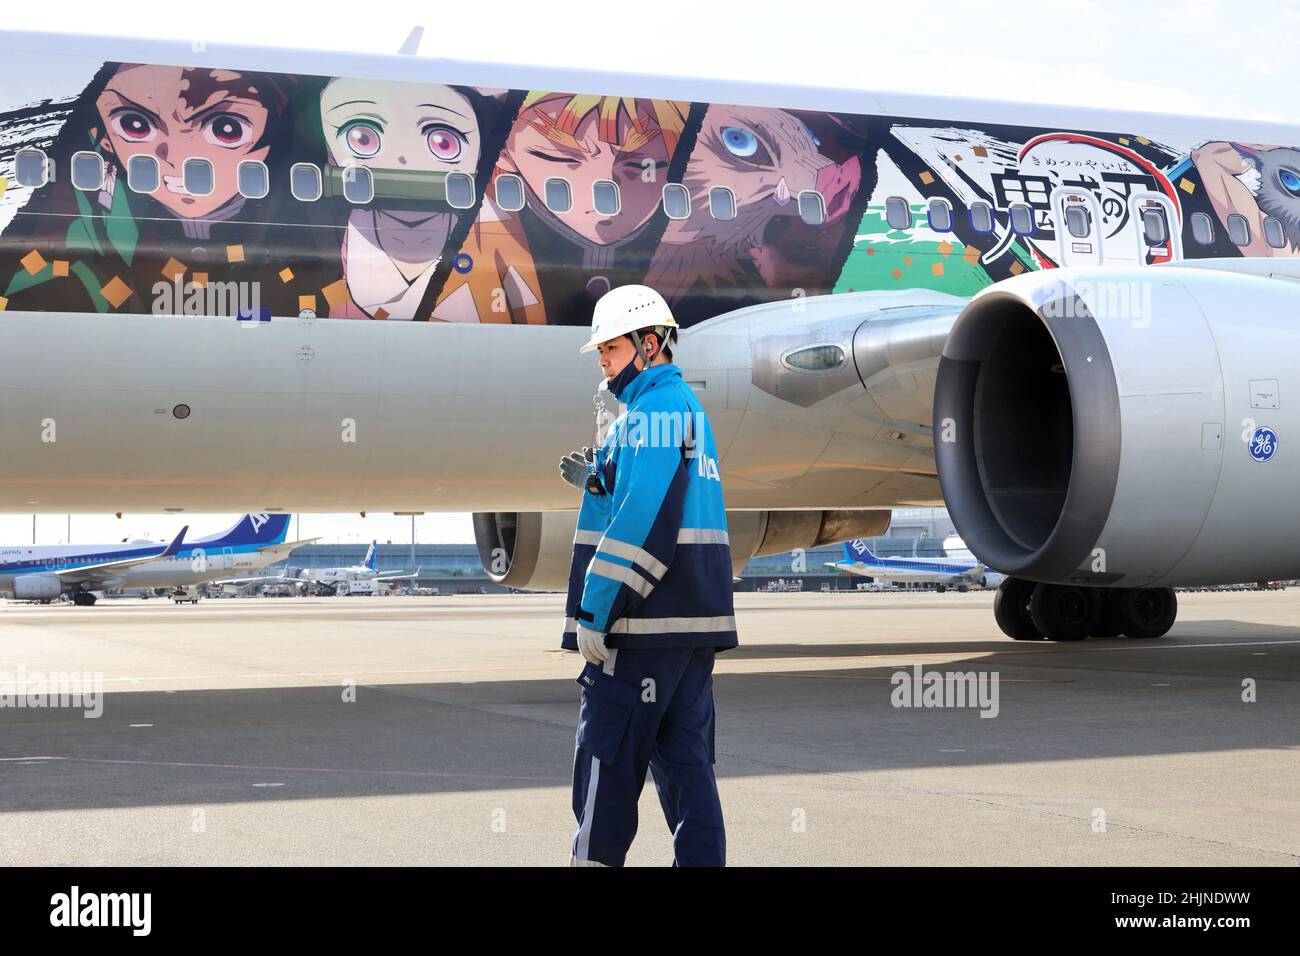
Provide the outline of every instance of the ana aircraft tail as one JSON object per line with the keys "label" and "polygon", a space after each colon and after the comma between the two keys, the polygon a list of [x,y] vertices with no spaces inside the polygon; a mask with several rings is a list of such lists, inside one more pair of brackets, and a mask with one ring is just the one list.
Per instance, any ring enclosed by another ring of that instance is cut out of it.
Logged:
{"label": "ana aircraft tail", "polygon": [[250,514],[242,516],[236,524],[223,533],[200,540],[205,547],[231,547],[239,545],[253,545],[262,546],[280,544],[286,540],[291,516],[283,514]]}

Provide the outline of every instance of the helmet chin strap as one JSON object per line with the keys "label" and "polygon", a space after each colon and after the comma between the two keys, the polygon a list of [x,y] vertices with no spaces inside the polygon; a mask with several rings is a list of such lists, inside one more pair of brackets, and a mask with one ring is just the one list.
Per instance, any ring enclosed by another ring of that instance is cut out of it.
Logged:
{"label": "helmet chin strap", "polygon": [[645,352],[641,338],[638,332],[634,331],[629,333],[631,337],[636,350],[637,354],[641,359],[645,368],[650,368],[650,360]]}

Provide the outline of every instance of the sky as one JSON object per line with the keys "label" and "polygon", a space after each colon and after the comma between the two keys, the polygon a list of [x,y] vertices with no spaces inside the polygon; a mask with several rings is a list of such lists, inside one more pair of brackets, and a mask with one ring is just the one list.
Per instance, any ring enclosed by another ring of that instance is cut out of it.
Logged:
{"label": "sky", "polygon": [[[65,0],[57,4],[12,5],[5,11],[6,28],[174,39],[208,43],[261,41],[307,49],[394,54],[414,25],[426,27],[420,56],[850,88],[1295,122],[1293,70],[1300,65],[1300,8],[1257,0],[1171,2],[1080,0],[1065,5],[974,1],[942,5],[867,2],[813,4],[748,0],[742,4],[557,0],[547,3],[498,0],[486,6],[440,5],[408,0],[369,0],[352,8],[368,15],[349,15],[347,4],[306,5],[227,0],[217,5],[137,2],[116,7],[99,1]],[[232,523],[232,515],[72,516],[72,543],[169,536],[189,521],[195,535],[218,531]],[[304,515],[301,535],[336,541],[410,542],[410,518],[374,515]],[[427,515],[416,519],[416,538],[422,542],[471,542],[468,515]],[[0,515],[0,544],[32,541],[32,516]],[[37,543],[63,543],[68,535],[66,515],[37,517]],[[466,11],[480,14],[481,26]]]}

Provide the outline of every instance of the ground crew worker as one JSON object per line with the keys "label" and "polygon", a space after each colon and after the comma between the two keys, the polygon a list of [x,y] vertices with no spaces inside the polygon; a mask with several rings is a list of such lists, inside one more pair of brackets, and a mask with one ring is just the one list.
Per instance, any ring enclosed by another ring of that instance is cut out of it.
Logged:
{"label": "ground crew worker", "polygon": [[591,338],[580,352],[597,350],[609,392],[626,408],[610,427],[601,447],[572,453],[560,463],[563,476],[583,490],[570,575],[563,647],[580,650],[587,663],[578,680],[582,691],[573,776],[573,807],[578,826],[572,842],[571,864],[621,866],[637,830],[637,804],[649,766],[674,841],[675,865],[725,865],[725,831],[714,773],[714,713],[712,675],[715,652],[737,646],[725,506],[713,435],[700,403],[670,358],[678,327],[664,299],[648,286],[628,285],[609,290],[595,305]]}

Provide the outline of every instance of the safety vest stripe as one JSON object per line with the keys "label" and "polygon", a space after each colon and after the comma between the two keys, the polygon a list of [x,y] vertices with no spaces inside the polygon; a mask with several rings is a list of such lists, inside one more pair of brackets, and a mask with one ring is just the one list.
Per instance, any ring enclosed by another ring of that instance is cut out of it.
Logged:
{"label": "safety vest stripe", "polygon": [[643,549],[606,536],[597,547],[597,556],[602,552],[628,560],[640,565],[647,570],[656,582],[667,572],[668,568],[665,564]]}
{"label": "safety vest stripe", "polygon": [[677,539],[677,544],[729,544],[729,536],[727,530],[700,528],[684,528],[679,531]]}
{"label": "safety vest stripe", "polygon": [[713,616],[709,617],[621,618],[610,627],[610,633],[645,634],[674,633],[702,633],[735,630],[735,616]]}
{"label": "safety vest stripe", "polygon": [[622,566],[594,557],[589,566],[591,572],[625,584],[644,598],[649,596],[654,587],[654,583],[648,580],[633,568]]}
{"label": "safety vest stripe", "polygon": [[598,545],[603,535],[601,531],[595,531],[579,529],[575,532],[574,545]]}

